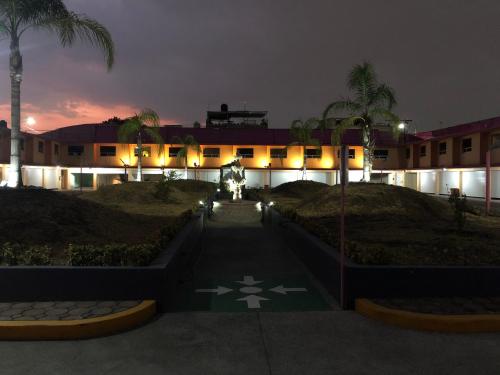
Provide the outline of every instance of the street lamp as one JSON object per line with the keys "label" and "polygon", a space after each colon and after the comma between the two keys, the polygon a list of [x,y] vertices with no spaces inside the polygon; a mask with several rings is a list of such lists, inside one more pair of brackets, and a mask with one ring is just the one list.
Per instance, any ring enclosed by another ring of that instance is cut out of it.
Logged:
{"label": "street lamp", "polygon": [[122,163],[124,167],[124,176],[123,180],[124,182],[128,182],[128,179],[127,168],[130,166],[126,163],[120,158],[120,160]]}
{"label": "street lamp", "polygon": [[269,170],[269,189],[273,188],[272,187],[272,165],[270,162],[269,164],[264,167]]}

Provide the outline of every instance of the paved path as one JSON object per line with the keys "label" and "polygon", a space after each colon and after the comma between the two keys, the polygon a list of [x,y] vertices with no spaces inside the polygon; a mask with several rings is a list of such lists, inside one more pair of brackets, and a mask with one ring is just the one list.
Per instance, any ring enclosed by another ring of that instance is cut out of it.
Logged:
{"label": "paved path", "polygon": [[[321,311],[298,311],[302,305],[287,304],[285,298],[277,305],[271,296],[280,294],[268,290],[266,282],[274,277],[305,282],[309,277],[299,262],[289,255],[278,239],[266,234],[255,220],[258,214],[247,215],[235,205],[211,222],[206,239],[210,241],[197,267],[197,277],[184,285],[184,297],[196,295],[197,281],[226,283],[225,287],[231,290],[220,297],[234,296],[230,302],[218,304],[217,295],[206,294],[207,301],[195,305],[190,298],[184,298],[190,303],[178,307],[202,310],[164,314],[146,326],[125,333],[104,338],[71,342],[0,342],[1,375],[66,375],[79,374],[92,375],[109,374],[132,375],[142,374],[155,375],[223,375],[331,375],[393,375],[442,375],[446,374],[461,375],[477,374],[486,375],[498,375],[500,367],[500,334],[478,334],[458,335],[415,332],[388,326],[367,319],[353,312],[335,310],[331,304]],[[254,293],[271,299],[262,301],[262,309],[240,309],[246,303],[233,301],[241,295],[255,295],[240,291],[247,285],[234,282],[249,273],[261,282],[252,286],[263,290]],[[310,286],[328,302],[318,287],[309,278]],[[291,292],[288,297],[295,298],[303,292]],[[235,245],[228,247],[226,239]],[[246,312],[228,312],[234,310]]]}

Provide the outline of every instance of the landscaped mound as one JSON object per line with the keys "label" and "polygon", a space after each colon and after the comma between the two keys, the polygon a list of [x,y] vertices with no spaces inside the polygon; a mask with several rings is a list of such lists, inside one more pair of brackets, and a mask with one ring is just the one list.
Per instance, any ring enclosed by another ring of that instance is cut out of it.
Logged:
{"label": "landscaped mound", "polygon": [[72,192],[58,192],[41,189],[0,189],[0,264],[62,264],[85,265],[145,265],[155,257],[160,248],[164,246],[187,221],[200,200],[215,189],[214,185],[197,181],[169,181],[164,183],[131,183],[103,187],[94,192],[79,194]]}
{"label": "landscaped mound", "polygon": [[[403,264],[407,265],[442,264],[464,265],[477,264],[500,264],[500,253],[497,249],[500,242],[500,220],[496,218],[487,218],[468,214],[464,230],[458,230],[452,206],[444,199],[431,196],[406,188],[382,184],[350,183],[346,189],[346,224],[347,252],[351,259],[361,264]],[[330,244],[337,247],[339,239],[340,186],[330,187],[320,183],[298,181],[275,188],[267,198],[274,201],[278,210]]]}

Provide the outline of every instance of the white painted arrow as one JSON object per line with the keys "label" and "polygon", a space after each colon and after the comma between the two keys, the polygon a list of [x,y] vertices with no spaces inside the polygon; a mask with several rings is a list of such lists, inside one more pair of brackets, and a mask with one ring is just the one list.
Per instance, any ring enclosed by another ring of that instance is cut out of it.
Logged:
{"label": "white painted arrow", "polygon": [[196,293],[197,292],[217,293],[217,295],[222,295],[230,292],[234,289],[227,288],[222,286],[218,286],[217,288],[213,289],[196,289]]}
{"label": "white painted arrow", "polygon": [[305,292],[308,290],[305,288],[286,288],[282,285],[279,285],[279,286],[269,289],[271,291],[281,294],[287,294],[287,292]]}
{"label": "white painted arrow", "polygon": [[248,309],[249,308],[259,308],[261,307],[260,302],[265,300],[269,300],[269,299],[255,295],[249,295],[247,296],[236,300],[239,301],[243,301],[247,302]]}
{"label": "white painted arrow", "polygon": [[258,284],[264,282],[262,281],[256,281],[253,276],[244,276],[243,281],[235,281],[241,284],[250,286]]}

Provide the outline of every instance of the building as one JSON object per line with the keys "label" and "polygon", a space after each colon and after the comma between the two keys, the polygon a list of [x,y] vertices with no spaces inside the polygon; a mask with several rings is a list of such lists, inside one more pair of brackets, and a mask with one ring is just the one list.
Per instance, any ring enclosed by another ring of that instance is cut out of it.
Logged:
{"label": "building", "polygon": [[216,128],[220,129],[233,128],[257,128],[268,129],[268,124],[267,111],[248,111],[246,110],[230,111],[227,104],[221,104],[221,111],[207,111],[206,126],[208,128]]}
{"label": "building", "polygon": [[[457,188],[468,196],[484,197],[486,190],[486,155],[490,145],[500,140],[500,117],[412,135],[404,134],[397,141],[389,132],[374,130],[375,144],[372,181],[409,187],[425,193],[449,194],[451,188]],[[301,146],[285,148],[291,141],[288,129],[247,128],[189,128],[165,126],[160,129],[165,142],[164,151],[160,156],[158,146],[144,141],[143,173],[145,180],[158,179],[161,174],[171,169],[183,171],[183,166],[175,156],[181,146],[168,144],[173,136],[193,135],[199,142],[202,150],[199,155],[191,149],[188,158],[188,177],[215,182],[219,182],[219,168],[233,160],[235,154],[243,156],[241,162],[246,168],[247,187],[277,186],[282,183],[300,179],[303,156]],[[39,135],[23,134],[23,180],[25,184],[54,189],[96,188],[102,185],[119,183],[126,172],[129,180],[135,179],[137,158],[134,144],[121,144],[117,142],[117,125],[89,124],[66,127]],[[339,148],[330,145],[330,132],[315,131],[314,136],[321,141],[321,152],[313,147],[306,149],[307,179],[334,185],[339,181]],[[349,180],[358,182],[362,176],[363,153],[358,130],[349,130],[344,135],[343,142],[349,145]],[[9,129],[0,129],[0,180],[7,180],[10,149]],[[491,196],[500,200],[500,149],[491,150]]]}

